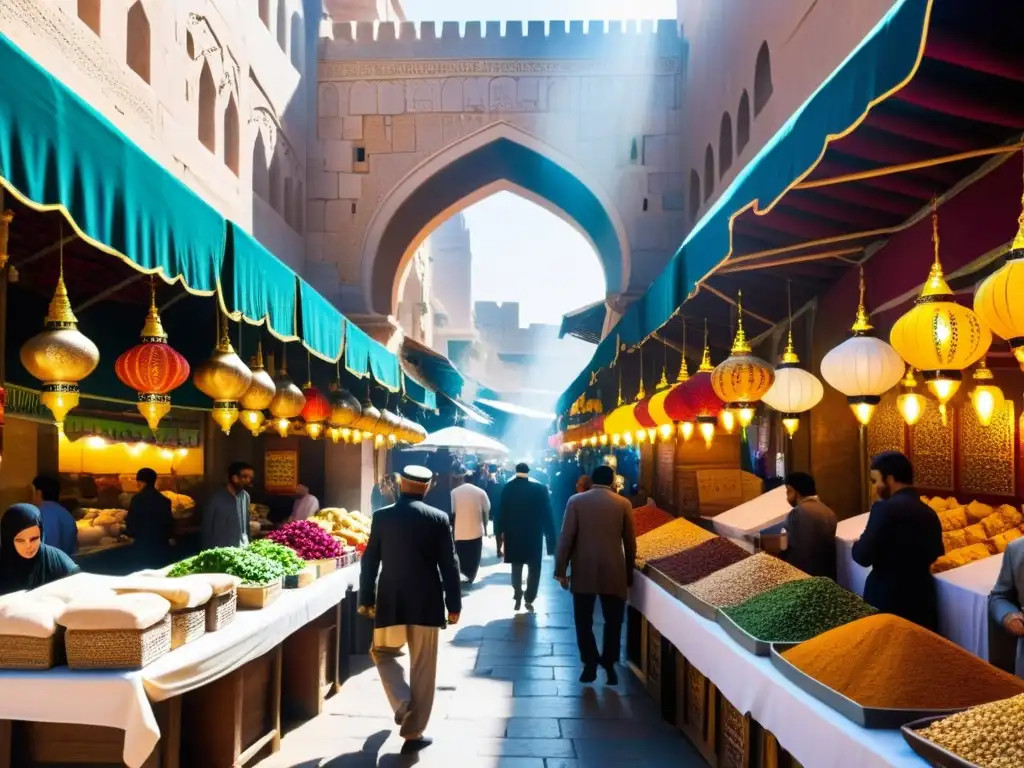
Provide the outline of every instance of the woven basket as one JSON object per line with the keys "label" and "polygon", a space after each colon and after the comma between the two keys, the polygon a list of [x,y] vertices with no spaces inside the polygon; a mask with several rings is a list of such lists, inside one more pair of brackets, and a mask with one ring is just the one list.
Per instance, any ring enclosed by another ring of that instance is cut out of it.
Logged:
{"label": "woven basket", "polygon": [[238,608],[244,610],[258,610],[264,608],[278,598],[282,591],[283,579],[279,578],[264,585],[241,584],[237,590],[237,598]]}
{"label": "woven basket", "polygon": [[28,670],[48,669],[64,663],[64,628],[58,626],[54,634],[47,638],[38,638],[9,635],[0,635],[0,669]]}
{"label": "woven basket", "polygon": [[213,632],[224,628],[234,620],[237,608],[237,594],[235,588],[229,591],[212,597],[205,607],[205,627],[207,632]]}
{"label": "woven basket", "polygon": [[171,642],[170,649],[174,650],[201,637],[206,632],[206,604],[198,607],[171,612]]}
{"label": "woven basket", "polygon": [[67,630],[65,634],[65,646],[67,654],[67,666],[72,669],[116,669],[125,670],[140,669],[169,652],[171,648],[171,617],[167,616],[151,627],[141,630]]}

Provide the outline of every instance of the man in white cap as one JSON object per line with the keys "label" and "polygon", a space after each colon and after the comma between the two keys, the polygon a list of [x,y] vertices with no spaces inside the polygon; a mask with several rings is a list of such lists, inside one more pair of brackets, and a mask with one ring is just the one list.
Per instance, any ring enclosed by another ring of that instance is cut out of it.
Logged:
{"label": "man in white cap", "polygon": [[[402,752],[414,752],[428,745],[431,740],[424,737],[434,698],[438,648],[439,628],[457,623],[461,609],[460,577],[449,519],[445,513],[422,502],[434,474],[425,467],[411,464],[402,471],[400,481],[401,494],[395,504],[377,510],[372,519],[370,536],[361,564],[359,612],[375,620],[372,656],[405,742]],[[399,660],[407,644],[409,649],[411,685]]]}

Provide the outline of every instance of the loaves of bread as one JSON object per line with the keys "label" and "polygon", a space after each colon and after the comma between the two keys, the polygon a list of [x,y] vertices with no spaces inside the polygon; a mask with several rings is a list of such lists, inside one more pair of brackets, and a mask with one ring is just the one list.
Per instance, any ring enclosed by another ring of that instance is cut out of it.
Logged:
{"label": "loaves of bread", "polygon": [[213,593],[211,583],[200,580],[180,578],[146,577],[128,577],[112,585],[113,590],[119,594],[146,593],[158,595],[167,600],[172,610],[185,610],[203,605],[209,601]]}
{"label": "loaves of bread", "polygon": [[69,630],[88,631],[98,631],[137,630],[147,629],[163,619],[170,610],[170,603],[163,597],[150,593],[132,593],[103,598],[83,597],[68,604],[57,622]]}

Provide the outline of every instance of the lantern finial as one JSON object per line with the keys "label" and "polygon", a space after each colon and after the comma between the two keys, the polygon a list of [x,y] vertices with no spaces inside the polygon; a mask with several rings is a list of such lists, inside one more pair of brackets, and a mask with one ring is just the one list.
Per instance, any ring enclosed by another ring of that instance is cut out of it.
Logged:
{"label": "lantern finial", "polygon": [[50,325],[61,326],[70,326],[77,323],[77,319],[72,310],[64,280],[62,261],[55,291],[50,303],[45,322]]}
{"label": "lantern finial", "polygon": [[859,266],[859,301],[855,321],[851,329],[856,334],[863,334],[871,331],[873,327],[870,323],[865,308],[865,282],[863,265]]}
{"label": "lantern finial", "polygon": [[1011,245],[1011,251],[1017,251],[1024,250],[1024,195],[1022,195],[1021,206],[1022,210],[1018,218],[1018,231]]}
{"label": "lantern finial", "polygon": [[[795,352],[792,333],[792,323],[793,319],[791,301],[791,282],[787,280],[787,298],[788,328],[787,345],[784,351],[781,362],[788,365],[794,365],[799,363],[799,359]],[[789,436],[792,437],[792,432]]]}
{"label": "lantern finial", "polygon": [[712,372],[715,367],[711,364],[710,351],[708,344],[708,334],[707,321],[705,317],[704,328],[704,345],[702,359],[697,372]]}
{"label": "lantern finial", "polygon": [[154,279],[151,276],[151,302],[141,335],[143,340],[162,340],[166,341],[168,337],[162,326],[162,324],[156,304]]}
{"label": "lantern finial", "polygon": [[640,378],[639,385],[636,397],[636,401],[642,400],[646,397],[646,393],[644,385],[643,351],[643,345],[641,342],[640,347]]}
{"label": "lantern finial", "polygon": [[952,292],[944,277],[943,270],[940,262],[939,251],[940,243],[938,227],[937,201],[933,197],[932,204],[932,237],[934,253],[934,260],[927,280],[918,301],[928,299],[935,296],[951,296]]}
{"label": "lantern finial", "polygon": [[687,351],[686,334],[686,322],[684,317],[683,322],[682,345],[682,352],[680,366],[676,381],[679,383],[684,383],[689,380],[689,374],[686,356]]}
{"label": "lantern finial", "polygon": [[737,329],[731,350],[731,354],[735,355],[737,354],[750,353],[751,349],[746,338],[742,323],[742,291],[739,290],[737,304]]}

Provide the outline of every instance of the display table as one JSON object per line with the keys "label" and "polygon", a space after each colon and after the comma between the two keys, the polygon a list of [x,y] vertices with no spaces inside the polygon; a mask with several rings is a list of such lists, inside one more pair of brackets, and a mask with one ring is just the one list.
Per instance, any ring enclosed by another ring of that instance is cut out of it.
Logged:
{"label": "display table", "polygon": [[865,513],[839,522],[836,529],[837,567],[837,583],[858,595],[863,597],[865,582],[870,569],[859,565],[853,560],[852,551],[853,544],[859,539],[866,527],[869,513]]}
{"label": "display table", "polygon": [[711,519],[716,533],[753,552],[753,538],[762,531],[785,521],[792,508],[787,499],[785,485],[761,495]]}
{"label": "display table", "polygon": [[[284,590],[279,598],[261,611],[239,611],[230,626],[205,636],[170,653],[140,671],[76,671],[61,667],[42,672],[0,671],[0,721],[26,721],[32,723],[58,723],[106,727],[123,731],[123,762],[130,768],[146,765],[162,736],[152,704],[167,702],[165,721],[180,731],[182,695],[203,689],[252,664],[257,678],[278,675],[277,685],[280,689],[281,643],[294,633],[340,604],[348,590],[358,584],[359,563],[329,574],[303,589]],[[9,728],[0,731],[0,767],[10,752]],[[167,746],[176,753],[177,744]]]}
{"label": "display table", "polygon": [[731,640],[717,624],[703,619],[642,574],[636,573],[629,601],[673,646],[705,675],[741,714],[748,714],[775,737],[783,748],[805,767],[828,766],[832,768],[868,768],[879,766],[923,768],[926,764],[913,753],[898,731],[868,730],[860,727],[790,683],[766,658],[753,656]]}

